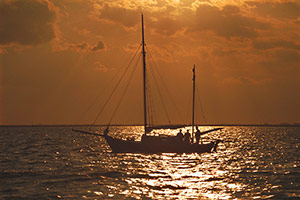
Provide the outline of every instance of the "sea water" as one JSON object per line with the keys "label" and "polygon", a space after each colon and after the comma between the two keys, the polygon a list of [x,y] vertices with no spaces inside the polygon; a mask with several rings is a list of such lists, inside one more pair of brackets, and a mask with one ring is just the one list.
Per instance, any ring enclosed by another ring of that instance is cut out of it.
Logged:
{"label": "sea water", "polygon": [[[0,127],[0,199],[144,199],[296,199],[300,199],[300,127],[226,127],[220,131],[210,133],[202,136],[202,142],[221,139],[217,152],[200,154],[176,154],[172,153],[152,154],[113,154],[103,138],[89,135],[85,135],[71,131],[72,127]],[[119,138],[140,140],[142,133],[142,127],[112,127],[109,134]],[[75,127],[78,129],[101,133],[104,127]],[[156,134],[164,134],[175,135],[177,130],[165,130]],[[215,127],[201,127],[202,131]]]}

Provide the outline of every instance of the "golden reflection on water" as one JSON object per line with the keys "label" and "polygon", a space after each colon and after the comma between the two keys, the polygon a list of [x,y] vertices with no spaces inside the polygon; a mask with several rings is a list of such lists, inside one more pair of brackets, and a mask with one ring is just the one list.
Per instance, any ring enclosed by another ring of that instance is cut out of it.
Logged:
{"label": "golden reflection on water", "polygon": [[[145,192],[145,187],[132,187],[132,193],[138,194],[147,192],[150,197],[154,198],[158,198],[162,197],[167,198],[180,198],[180,199],[205,197],[211,199],[230,199],[232,192],[243,190],[243,185],[235,183],[228,183],[225,177],[230,176],[229,171],[217,168],[212,166],[208,156],[201,157],[197,154],[184,155],[162,154],[157,158],[150,156],[148,158],[148,165],[144,167],[144,171],[151,177],[139,178],[127,178],[126,180],[128,184],[146,186],[147,190]],[[145,162],[145,158],[139,158],[137,162]],[[231,189],[229,194],[225,188]]]}
{"label": "golden reflection on water", "polygon": [[[123,160],[130,160],[124,162],[128,168],[126,173],[129,175],[125,180],[131,188],[123,191],[122,194],[132,197],[138,198],[142,194],[147,194],[148,197],[156,199],[163,198],[177,198],[182,199],[193,198],[224,199],[228,199],[232,198],[232,193],[241,191],[244,189],[244,185],[239,183],[229,182],[229,178],[236,175],[231,174],[231,170],[237,171],[241,168],[233,166],[225,166],[229,155],[232,155],[236,152],[232,149],[225,149],[224,145],[220,145],[221,152],[206,154],[176,154],[168,153],[136,156],[135,154],[125,154]],[[135,132],[135,140],[139,140],[142,132],[142,127],[133,127],[126,133]],[[159,132],[166,135],[175,135],[179,130],[164,130]],[[205,127],[200,129],[202,131],[210,129],[213,127]],[[210,139],[208,135],[202,138],[205,141]],[[183,129],[183,133],[190,128]],[[123,134],[125,138],[130,136],[125,134]],[[131,164],[136,162],[138,166]],[[135,177],[136,173],[140,176]]]}

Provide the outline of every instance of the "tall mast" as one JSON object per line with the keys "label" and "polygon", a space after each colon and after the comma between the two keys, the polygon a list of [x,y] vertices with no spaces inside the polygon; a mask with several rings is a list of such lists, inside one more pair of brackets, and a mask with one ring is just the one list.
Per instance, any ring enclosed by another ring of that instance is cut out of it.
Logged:
{"label": "tall mast", "polygon": [[147,134],[146,127],[147,129],[147,108],[146,87],[146,54],[145,49],[144,32],[144,25],[143,14],[141,15],[142,27],[142,46],[143,62],[143,90],[144,106],[144,133]]}
{"label": "tall mast", "polygon": [[194,112],[195,108],[194,110],[195,106],[195,64],[192,71],[193,71],[193,98],[192,102],[193,100],[192,107],[192,142],[194,139]]}

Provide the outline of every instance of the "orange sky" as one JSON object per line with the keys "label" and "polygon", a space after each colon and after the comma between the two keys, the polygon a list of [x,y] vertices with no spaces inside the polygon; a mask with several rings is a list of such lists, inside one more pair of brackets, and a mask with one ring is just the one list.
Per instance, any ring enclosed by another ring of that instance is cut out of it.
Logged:
{"label": "orange sky", "polygon": [[[145,20],[146,42],[153,59],[147,54],[150,68],[154,66],[151,61],[157,65],[185,122],[190,111],[192,66],[196,63],[197,79],[197,87],[200,93],[202,110],[198,101],[198,121],[204,123],[300,123],[300,1],[275,1],[249,0],[245,1],[227,0],[222,1],[194,0],[111,1],[89,0],[1,0],[0,5],[0,124],[61,124],[92,123],[111,89],[104,90],[106,85],[129,59],[141,42],[140,13],[144,12]],[[129,91],[121,105],[113,123],[142,123],[141,66],[136,73]],[[96,123],[107,123],[113,108],[111,104]],[[175,122],[181,122],[171,108],[170,114]],[[170,104],[171,100],[166,100],[167,108]],[[93,103],[98,95],[97,104]],[[166,97],[166,91],[161,96]],[[85,112],[92,105],[91,110]]]}

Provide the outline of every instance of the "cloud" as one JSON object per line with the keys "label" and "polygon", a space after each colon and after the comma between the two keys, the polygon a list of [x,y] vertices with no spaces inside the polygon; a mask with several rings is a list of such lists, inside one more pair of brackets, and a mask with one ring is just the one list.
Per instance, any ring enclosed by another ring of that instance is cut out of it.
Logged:
{"label": "cloud", "polygon": [[215,56],[221,57],[226,56],[238,54],[237,50],[233,49],[225,49],[218,47],[219,48],[215,48],[212,50],[212,54]]}
{"label": "cloud", "polygon": [[262,16],[266,16],[274,18],[283,19],[297,19],[300,15],[300,3],[295,1],[281,2],[254,2],[250,1],[250,2],[245,3],[253,7],[252,9],[257,13]]}
{"label": "cloud", "polygon": [[97,71],[104,72],[108,72],[109,70],[109,68],[99,62],[96,62],[95,65],[96,66],[95,69]]}
{"label": "cloud", "polygon": [[20,44],[21,45],[36,45],[48,42],[55,38],[55,34],[54,23],[56,15],[54,10],[52,8],[53,5],[47,1],[37,0],[30,0],[26,1],[22,0],[18,0],[12,1],[5,0],[0,2],[0,45]]}
{"label": "cloud", "polygon": [[[119,7],[115,5],[111,4],[111,5],[106,4],[99,9],[100,13],[99,18],[107,23],[120,24],[127,30],[134,27],[141,22],[141,7],[135,8],[131,8]],[[150,12],[149,10],[145,10],[144,18],[146,27],[150,29],[154,32],[158,34],[162,34],[170,36],[175,34],[179,30],[183,27],[181,22],[175,17],[170,15],[169,11],[158,11],[155,9]],[[165,3],[160,2],[162,6],[166,6]]]}
{"label": "cloud", "polygon": [[98,41],[98,42],[92,49],[92,51],[96,51],[105,49],[105,46],[103,42],[102,41]]}
{"label": "cloud", "polygon": [[161,61],[168,63],[172,63],[177,62],[181,59],[179,58],[190,56],[191,54],[191,52],[187,50],[182,46],[175,43],[169,43],[171,44],[152,45],[150,46],[151,50],[152,48],[151,53],[147,47],[146,50],[150,56],[151,59],[153,59]]}
{"label": "cloud", "polygon": [[101,13],[100,18],[108,20],[113,22],[116,23],[122,24],[124,26],[128,28],[134,27],[139,21],[140,19],[140,14],[138,11],[125,8],[117,7],[111,7],[107,5],[103,6],[100,11]]}
{"label": "cloud", "polygon": [[195,16],[196,17],[195,22],[191,28],[190,26],[190,30],[195,31],[212,31],[217,35],[229,39],[233,37],[244,38],[253,38],[257,37],[257,30],[261,29],[262,30],[267,28],[269,26],[266,24],[258,21],[254,18],[251,18],[243,15],[238,7],[230,5],[223,7],[222,9],[215,6],[211,6],[206,4],[203,4],[198,7],[196,11]]}
{"label": "cloud", "polygon": [[0,46],[0,54],[8,53],[6,52],[8,51],[4,48],[1,48]]}
{"label": "cloud", "polygon": [[253,46],[255,49],[264,50],[276,48],[280,48],[291,49],[300,50],[300,44],[298,44],[292,41],[288,41],[281,39],[277,39],[275,40],[256,40],[253,42]]}
{"label": "cloud", "polygon": [[295,80],[300,80],[300,77],[298,76],[299,72],[300,57],[300,53],[296,50],[292,49],[275,49],[264,53],[262,60],[258,63],[262,68],[269,71],[273,78],[288,80],[288,81]]}
{"label": "cloud", "polygon": [[284,49],[282,50],[278,50],[274,53],[274,57],[278,64],[278,66],[279,66],[288,67],[286,66],[295,67],[299,67],[300,57],[300,53],[294,50],[288,49]]}
{"label": "cloud", "polygon": [[152,29],[153,29],[155,33],[164,34],[170,36],[174,35],[177,32],[181,29],[183,28],[182,24],[177,20],[172,19],[168,17],[161,17],[157,20],[151,20],[149,17],[148,23],[151,28]]}
{"label": "cloud", "polygon": [[70,45],[69,47],[74,50],[77,51],[89,51],[87,50],[91,49],[91,47],[88,43],[84,42],[76,44],[70,44]]}
{"label": "cloud", "polygon": [[[99,40],[96,44],[92,45],[86,42],[84,42],[76,44],[71,44],[67,45],[67,48],[69,48],[75,51],[81,52],[79,51],[87,52],[103,50],[105,49],[105,45],[103,41]],[[60,50],[67,49],[65,48],[61,48]]]}

